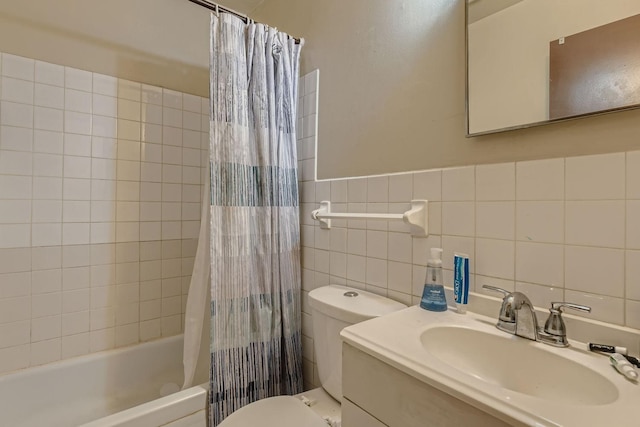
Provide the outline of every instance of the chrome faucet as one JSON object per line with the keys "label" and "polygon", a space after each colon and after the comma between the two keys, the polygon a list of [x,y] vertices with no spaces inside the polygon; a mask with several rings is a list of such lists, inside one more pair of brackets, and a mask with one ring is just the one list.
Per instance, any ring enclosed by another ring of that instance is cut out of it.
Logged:
{"label": "chrome faucet", "polygon": [[526,295],[516,291],[512,292],[499,288],[483,284],[483,288],[501,293],[504,295],[496,327],[505,332],[528,339],[559,347],[567,347],[566,326],[562,317],[562,308],[565,307],[588,312],[592,311],[590,307],[566,302],[552,302],[549,316],[543,328],[539,328],[534,306]]}

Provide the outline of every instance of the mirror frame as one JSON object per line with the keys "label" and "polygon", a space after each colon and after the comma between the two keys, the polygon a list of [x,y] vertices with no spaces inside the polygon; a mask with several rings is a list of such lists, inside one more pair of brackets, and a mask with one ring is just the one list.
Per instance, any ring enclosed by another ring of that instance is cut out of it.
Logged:
{"label": "mirror frame", "polygon": [[554,119],[550,119],[502,128],[495,129],[479,132],[471,133],[469,127],[470,123],[469,94],[469,6],[469,0],[464,0],[465,8],[465,75],[465,137],[468,138],[506,132],[564,122],[591,117],[609,114],[629,110],[640,109],[640,104],[638,104],[611,109],[592,112],[573,116]]}

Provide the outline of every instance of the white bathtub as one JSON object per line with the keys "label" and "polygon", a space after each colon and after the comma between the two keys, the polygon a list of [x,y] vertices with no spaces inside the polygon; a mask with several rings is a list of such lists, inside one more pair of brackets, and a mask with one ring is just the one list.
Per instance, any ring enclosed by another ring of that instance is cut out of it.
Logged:
{"label": "white bathtub", "polygon": [[161,398],[160,391],[163,385],[170,383],[182,385],[182,336],[177,336],[134,346],[71,359],[43,366],[28,369],[0,377],[0,426],[15,427],[69,427],[73,426],[94,427],[120,426],[125,427],[206,427],[206,388],[201,386],[193,387]]}

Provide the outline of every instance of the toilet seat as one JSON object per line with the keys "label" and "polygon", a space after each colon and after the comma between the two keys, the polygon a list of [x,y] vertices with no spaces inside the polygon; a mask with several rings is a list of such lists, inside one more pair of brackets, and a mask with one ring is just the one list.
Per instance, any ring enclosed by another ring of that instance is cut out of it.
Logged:
{"label": "toilet seat", "polygon": [[245,427],[250,426],[273,427],[327,427],[327,423],[318,415],[297,398],[290,396],[278,396],[257,401],[242,408],[234,412],[221,423],[218,427]]}

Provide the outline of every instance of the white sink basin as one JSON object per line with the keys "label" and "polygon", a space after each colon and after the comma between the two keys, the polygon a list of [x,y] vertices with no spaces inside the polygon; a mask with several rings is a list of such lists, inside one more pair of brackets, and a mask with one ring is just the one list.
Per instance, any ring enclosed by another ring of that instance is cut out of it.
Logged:
{"label": "white sink basin", "polygon": [[513,391],[544,399],[575,405],[605,405],[618,399],[618,392],[614,384],[604,376],[585,366],[543,348],[539,343],[506,334],[498,335],[464,327],[454,326],[440,326],[425,330],[420,337],[423,347],[434,356],[457,370],[491,384]]}
{"label": "white sink basin", "polygon": [[340,335],[346,343],[431,386],[514,426],[530,426],[577,427],[615,425],[619,427],[635,427],[639,426],[637,406],[640,401],[640,385],[627,380],[610,366],[607,357],[589,352],[585,344],[572,341],[570,348],[558,348],[505,333],[495,327],[496,319],[471,313],[462,316],[452,311],[430,312],[416,306],[345,328]]}

